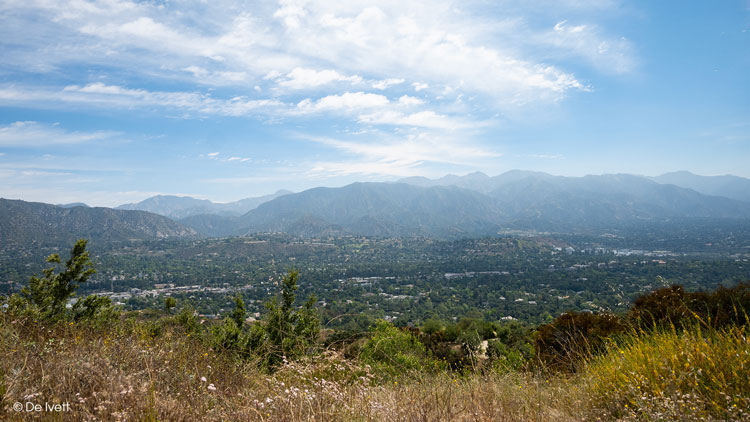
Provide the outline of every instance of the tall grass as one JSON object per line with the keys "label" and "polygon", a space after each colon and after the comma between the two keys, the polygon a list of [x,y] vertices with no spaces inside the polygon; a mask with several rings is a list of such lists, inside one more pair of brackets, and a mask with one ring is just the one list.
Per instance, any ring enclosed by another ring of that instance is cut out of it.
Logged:
{"label": "tall grass", "polygon": [[649,420],[750,420],[750,343],[747,326],[733,326],[722,330],[702,329],[697,325],[682,332],[674,329],[663,329],[631,336],[617,346],[612,346],[608,353],[589,362],[582,375],[592,395],[592,405],[605,411],[614,418]]}
{"label": "tall grass", "polygon": [[[273,373],[262,372],[257,364],[214,351],[203,342],[185,334],[181,327],[165,325],[156,338],[149,324],[139,322],[117,322],[107,326],[61,323],[49,324],[21,319],[11,320],[0,314],[0,370],[6,390],[0,405],[0,420],[18,421],[32,419],[44,420],[247,421],[525,421],[556,421],[577,420],[577,407],[583,402],[572,400],[565,379],[545,379],[522,373],[458,375],[450,372],[434,373],[416,371],[402,374],[384,381],[368,366],[332,351],[298,361],[284,363]],[[31,414],[13,411],[12,403],[70,403],[71,411],[62,413],[46,412]]]}
{"label": "tall grass", "polygon": [[[150,323],[126,320],[104,325],[73,323],[43,323],[0,315],[0,384],[5,390],[0,396],[0,420],[18,421],[33,418],[41,420],[262,421],[558,421],[587,420],[750,420],[750,346],[747,327],[735,327],[720,331],[695,328],[681,333],[674,329],[635,334],[616,345],[611,345],[605,355],[588,361],[575,375],[545,375],[514,371],[459,374],[455,372],[415,370],[385,377],[376,368],[331,351],[292,362],[284,362],[272,373],[262,371],[257,363],[215,350],[177,324],[164,324],[157,334]],[[71,403],[70,413],[47,412],[33,415],[12,411],[13,402]]]}

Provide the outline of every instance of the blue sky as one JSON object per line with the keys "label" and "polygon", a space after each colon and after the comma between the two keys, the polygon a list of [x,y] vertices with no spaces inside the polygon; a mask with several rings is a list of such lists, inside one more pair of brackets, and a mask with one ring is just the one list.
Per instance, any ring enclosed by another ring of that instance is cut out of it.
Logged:
{"label": "blue sky", "polygon": [[685,169],[704,175],[732,174],[750,176],[750,0],[701,1],[536,0],[520,1],[318,1],[238,2],[234,1],[6,0],[0,3],[0,197],[56,203],[80,201],[103,207],[138,201],[157,194],[174,194],[226,201],[270,193],[282,188],[297,191],[316,186],[339,186],[356,181],[383,181],[418,175],[432,177],[481,171],[493,175],[517,168],[572,176],[620,172],[649,175]]}

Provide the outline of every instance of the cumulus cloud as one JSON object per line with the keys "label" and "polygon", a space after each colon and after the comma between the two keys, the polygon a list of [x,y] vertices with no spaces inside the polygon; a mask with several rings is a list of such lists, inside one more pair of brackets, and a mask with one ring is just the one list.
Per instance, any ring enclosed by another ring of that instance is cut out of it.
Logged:
{"label": "cumulus cloud", "polygon": [[[511,8],[513,15],[488,16],[473,3],[456,4],[448,0],[400,2],[390,0],[378,2],[359,0],[343,3],[314,0],[306,1],[282,0],[277,4],[240,4],[219,0],[187,7],[180,3],[160,4],[123,0],[68,2],[54,0],[46,2],[11,2],[15,18],[0,18],[5,28],[0,33],[12,49],[5,51],[7,61],[25,69],[53,70],[72,65],[104,65],[147,77],[186,78],[197,84],[220,84],[251,88],[313,89],[341,83],[351,84],[368,83],[375,90],[410,87],[418,91],[431,87],[440,90],[461,80],[464,94],[484,96],[495,109],[540,101],[556,101],[572,90],[582,89],[583,84],[570,72],[541,60],[524,47],[529,40],[554,46],[561,52],[590,57],[593,45],[607,57],[619,57],[619,69],[626,71],[632,51],[616,37],[605,37],[597,25],[561,25],[551,32],[524,26],[522,37],[516,33],[518,28],[509,24],[523,19],[523,10]],[[48,49],[48,39],[56,39],[55,49]],[[29,33],[43,34],[33,37],[21,36]],[[267,74],[275,74],[275,78],[263,79]]]}

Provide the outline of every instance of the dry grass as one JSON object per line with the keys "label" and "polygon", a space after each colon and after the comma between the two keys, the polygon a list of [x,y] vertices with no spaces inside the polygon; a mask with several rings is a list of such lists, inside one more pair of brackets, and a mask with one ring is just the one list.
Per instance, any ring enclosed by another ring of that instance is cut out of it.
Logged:
{"label": "dry grass", "polygon": [[[446,373],[435,375],[408,374],[385,383],[376,381],[369,369],[331,352],[301,362],[287,363],[273,374],[262,373],[252,362],[241,362],[213,352],[202,343],[172,329],[165,329],[160,337],[153,339],[142,324],[118,324],[102,328],[72,324],[47,326],[31,321],[10,321],[0,316],[0,356],[6,390],[0,412],[1,420],[73,420],[244,421],[248,420],[275,421],[558,421],[580,419],[576,406],[563,380],[546,380],[518,374],[459,377]],[[70,412],[16,412],[11,408],[14,402],[43,404],[70,403]]]}
{"label": "dry grass", "polygon": [[[46,325],[35,321],[11,320],[0,313],[0,420],[143,421],[558,421],[587,420],[750,420],[750,345],[745,327],[722,332],[680,334],[668,331],[637,338],[586,365],[579,374],[568,378],[516,372],[460,375],[450,372],[406,372],[395,378],[384,378],[382,373],[373,374],[371,368],[331,351],[297,362],[287,362],[272,374],[262,372],[254,362],[240,361],[227,354],[217,354],[198,339],[185,335],[180,327],[166,325],[159,337],[153,338],[147,324],[136,322],[118,322],[106,327],[75,324]],[[70,403],[70,412],[14,412],[13,403]]]}
{"label": "dry grass", "polygon": [[722,331],[693,329],[680,333],[673,329],[632,337],[621,346],[613,348],[608,354],[589,363],[584,374],[588,387],[592,393],[593,405],[602,408],[612,418],[621,418],[627,420],[750,420],[750,340],[747,326],[734,327]]}

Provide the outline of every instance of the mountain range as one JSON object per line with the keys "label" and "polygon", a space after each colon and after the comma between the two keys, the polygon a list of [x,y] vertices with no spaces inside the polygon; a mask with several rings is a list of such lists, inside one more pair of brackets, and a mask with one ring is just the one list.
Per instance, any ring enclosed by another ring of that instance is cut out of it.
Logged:
{"label": "mountain range", "polygon": [[[241,235],[258,232],[284,232],[297,235],[352,234],[378,236],[406,236],[457,237],[493,234],[502,229],[523,229],[553,231],[572,231],[584,229],[603,229],[639,221],[655,221],[679,218],[750,218],[750,202],[716,195],[724,179],[692,175],[678,180],[672,177],[673,184],[661,183],[653,178],[624,174],[571,177],[554,176],[545,173],[514,170],[492,177],[477,172],[462,176],[449,175],[438,179],[415,177],[403,179],[393,183],[356,183],[338,188],[316,188],[295,194],[290,194],[265,202],[242,216],[228,217],[213,214],[195,215],[178,221],[207,236]],[[701,190],[679,186],[684,181]],[[735,197],[741,197],[742,189],[734,189]],[[742,182],[749,180],[730,176]]]}
{"label": "mountain range", "polygon": [[203,200],[185,196],[160,195],[148,198],[140,202],[124,204],[116,207],[116,209],[125,210],[135,210],[146,211],[168,217],[177,220],[195,215],[208,214],[227,216],[240,216],[255,208],[263,203],[274,199],[280,196],[292,193],[291,191],[284,190],[280,190],[275,193],[268,195],[257,197],[246,198],[234,202],[224,203],[216,203],[209,200]]}
{"label": "mountain range", "polygon": [[142,211],[128,211],[99,207],[87,207],[83,206],[63,207],[48,204],[4,199],[0,198],[0,243],[4,245],[64,245],[72,244],[77,238],[86,238],[97,242],[131,240],[146,240],[193,237],[198,234],[195,230],[162,216]]}
{"label": "mountain range", "polygon": [[52,205],[6,200],[0,201],[0,241],[92,237],[106,240],[127,239],[149,239],[203,236],[220,237],[265,232],[281,232],[304,236],[353,234],[384,237],[415,236],[450,238],[491,235],[507,229],[515,229],[566,232],[582,230],[602,230],[640,222],[656,222],[674,219],[746,219],[750,228],[750,180],[733,176],[698,176],[686,172],[670,173],[653,178],[624,174],[571,177],[554,176],[544,173],[515,170],[492,177],[479,173],[435,179],[412,177],[393,182],[373,183],[356,183],[336,188],[319,187],[296,193],[280,191],[270,195],[223,204],[187,197],[161,196],[153,197],[136,204],[126,204],[113,209],[87,207],[83,204]]}

